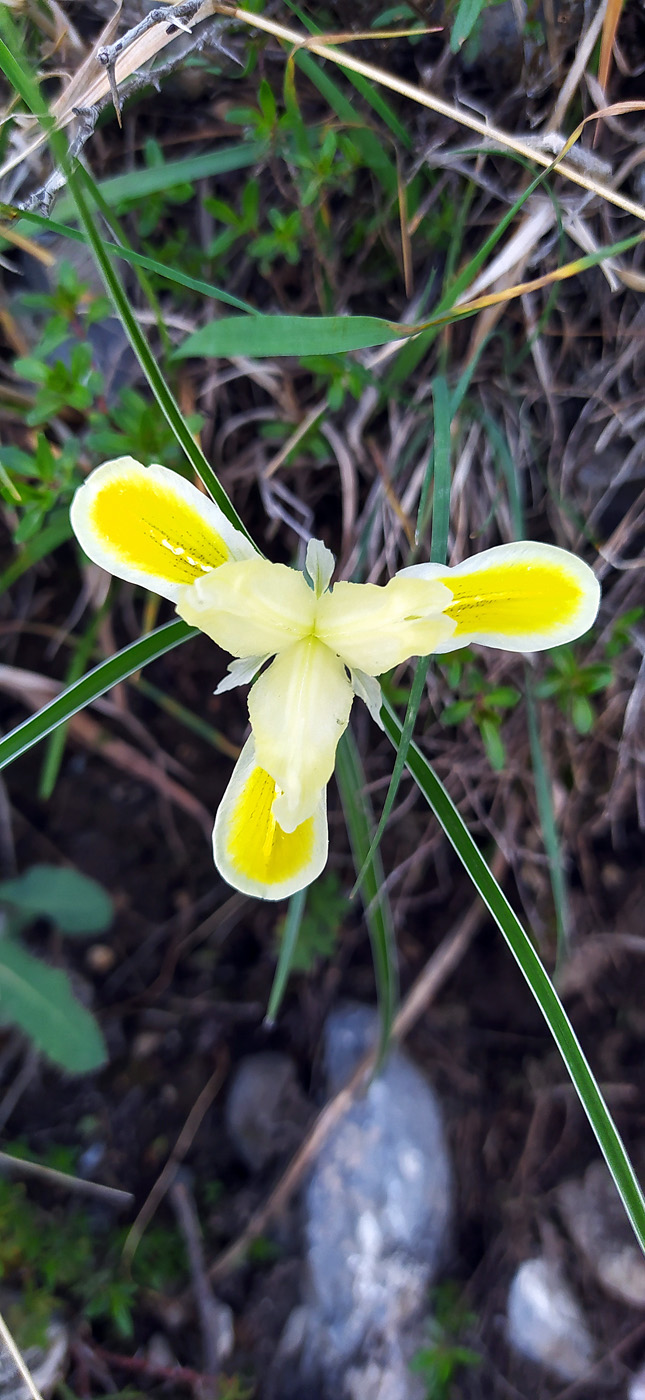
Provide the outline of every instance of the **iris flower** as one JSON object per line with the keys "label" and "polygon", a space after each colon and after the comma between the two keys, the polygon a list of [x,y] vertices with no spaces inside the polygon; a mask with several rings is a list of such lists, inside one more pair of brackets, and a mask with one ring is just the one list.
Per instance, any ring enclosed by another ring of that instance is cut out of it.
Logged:
{"label": "iris flower", "polygon": [[152,590],[173,601],[181,618],[201,630],[234,658],[216,693],[254,681],[248,699],[251,733],[242,750],[216,816],[213,838],[215,864],[224,878],[241,892],[278,900],[306,886],[323,870],[327,857],[326,788],[334,768],[337,744],[348,722],[355,694],[362,698],[378,724],[382,695],[377,677],[410,657],[454,650],[474,642],[518,652],[533,652],[567,642],[583,634],[595,620],[600,590],[592,570],[574,555],[548,544],[524,542],[487,549],[453,568],[425,563],[402,569],[384,586],[341,581],[330,587],[335,558],[319,540],[308,543],[304,572],[264,559],[211,499],[174,472],[158,464],[146,468],[128,456],[100,465],[76,492],[70,518],[80,544],[91,560],[116,576]]}

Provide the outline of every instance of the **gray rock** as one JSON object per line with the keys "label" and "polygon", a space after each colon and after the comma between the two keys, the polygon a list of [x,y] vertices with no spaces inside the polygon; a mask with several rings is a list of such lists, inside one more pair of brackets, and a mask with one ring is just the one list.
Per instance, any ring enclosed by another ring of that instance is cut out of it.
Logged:
{"label": "gray rock", "polygon": [[298,1084],[294,1065],[289,1057],[278,1052],[267,1051],[246,1057],[237,1066],[227,1100],[225,1114],[228,1133],[240,1157],[252,1171],[260,1171],[279,1154],[292,1151],[300,1140],[308,1112],[304,1097]]}
{"label": "gray rock", "polygon": [[522,1355],[540,1364],[564,1381],[573,1381],[582,1378],[594,1362],[594,1345],[579,1304],[557,1266],[545,1258],[535,1258],[521,1263],[513,1279],[509,1292],[507,1318],[509,1343]]}
{"label": "gray rock", "polygon": [[645,1367],[643,1367],[631,1377],[627,1392],[628,1400],[645,1400]]}
{"label": "gray rock", "polygon": [[[291,1356],[300,1352],[299,1380],[304,1389],[317,1385],[325,1396],[386,1400],[411,1400],[425,1391],[408,1369],[408,1359],[421,1342],[418,1326],[431,1285],[447,1252],[452,1213],[452,1173],[439,1103],[426,1079],[401,1051],[393,1050],[381,1072],[330,1135],[317,1158],[305,1195],[306,1227],[310,1301],[305,1311],[300,1309],[284,1339]],[[331,1092],[338,1091],[379,1032],[376,1014],[369,1008],[352,1006],[332,1013],[325,1030],[325,1063]]]}
{"label": "gray rock", "polygon": [[645,1258],[636,1242],[629,1222],[609,1172],[603,1161],[595,1161],[588,1169],[582,1181],[569,1181],[562,1184],[557,1193],[558,1204],[566,1228],[602,1287],[610,1294],[633,1307],[643,1307],[645,1303]]}

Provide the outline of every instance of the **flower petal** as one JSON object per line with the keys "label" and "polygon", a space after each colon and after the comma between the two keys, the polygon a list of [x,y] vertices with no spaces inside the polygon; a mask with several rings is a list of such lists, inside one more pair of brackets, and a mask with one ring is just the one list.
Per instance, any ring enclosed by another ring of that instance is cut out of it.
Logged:
{"label": "flower petal", "polygon": [[284,898],[312,882],[326,865],[328,846],[325,787],[320,791],[311,815],[292,832],[287,833],[277,823],[273,810],[277,790],[275,781],[257,764],[254,741],[251,737],[244,747],[217,813],[213,836],[214,859],[220,875],[243,893],[274,900]]}
{"label": "flower petal", "polygon": [[333,771],[337,744],[348,722],[353,699],[353,691],[342,662],[315,638],[309,637],[281,653],[256,682],[249,695],[249,711],[256,748],[257,761],[271,776],[281,791],[273,806],[274,815],[285,832],[292,832],[315,810],[320,790],[326,786]]}
{"label": "flower petal", "polygon": [[364,702],[372,718],[380,729],[384,731],[384,725],[381,716],[381,711],[383,703],[383,697],[380,683],[377,679],[360,670],[353,668],[351,672],[352,687],[356,696]]}
{"label": "flower petal", "polygon": [[321,540],[310,539],[307,546],[305,565],[305,570],[312,583],[315,594],[318,599],[328,588],[335,566],[335,557]]}
{"label": "flower petal", "polygon": [[476,642],[497,648],[525,652],[537,651],[571,641],[586,632],[595,620],[600,600],[600,587],[590,567],[568,551],[547,544],[524,541],[486,550],[449,570],[436,565],[417,565],[400,572],[407,577],[426,578],[434,583],[439,579],[451,590],[452,600],[444,612],[456,624],[453,636],[435,649],[443,653]]}
{"label": "flower petal", "polygon": [[225,564],[216,572],[199,579],[192,587],[183,590],[177,604],[177,612],[188,623],[198,627],[223,648],[238,657],[272,654],[292,644],[312,631],[316,602],[315,595],[299,571],[255,557],[236,563]]}
{"label": "flower petal", "polygon": [[146,468],[129,456],[106,462],[95,470],[75,494],[70,515],[72,526],[84,551],[98,565],[126,581],[140,584],[174,601],[181,587],[192,583],[229,560],[257,556],[253,545],[230,522],[215,503],[177,473],[157,464]]}
{"label": "flower petal", "polygon": [[350,667],[376,677],[411,656],[424,655],[438,650],[440,642],[448,640],[455,630],[455,623],[444,614],[445,605],[451,601],[451,594],[442,582],[428,583],[425,578],[402,578],[398,575],[384,586],[339,582],[317,602],[316,635]]}
{"label": "flower petal", "polygon": [[258,673],[270,658],[271,654],[246,657],[233,660],[227,668],[227,675],[221,680],[213,693],[217,696],[236,688],[250,684]]}

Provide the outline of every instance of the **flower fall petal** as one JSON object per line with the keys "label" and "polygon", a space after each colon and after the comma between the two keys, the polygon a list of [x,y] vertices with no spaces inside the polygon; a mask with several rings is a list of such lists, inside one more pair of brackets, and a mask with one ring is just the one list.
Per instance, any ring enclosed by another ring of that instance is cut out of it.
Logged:
{"label": "flower fall petal", "polygon": [[436,565],[417,565],[400,572],[407,577],[426,578],[434,584],[439,579],[451,590],[452,598],[444,613],[456,624],[453,636],[435,649],[439,652],[446,652],[474,642],[518,652],[532,652],[569,642],[585,633],[595,620],[600,600],[600,587],[590,566],[567,551],[547,544],[524,541],[486,550],[449,570]]}
{"label": "flower fall petal", "polygon": [[315,596],[302,574],[283,565],[256,558],[227,564],[182,591],[177,603],[177,612],[189,624],[198,627],[223,648],[238,657],[272,654],[291,645],[312,631],[316,604]]}
{"label": "flower fall petal", "polygon": [[217,813],[213,836],[214,860],[223,878],[244,893],[267,899],[283,899],[312,882],[325,866],[328,847],[325,788],[319,792],[311,815],[292,832],[285,832],[277,822],[273,810],[277,790],[274,780],[257,764],[254,741],[251,737],[244,747]]}
{"label": "flower fall petal", "polygon": [[353,699],[352,686],[341,661],[315,638],[310,637],[283,651],[256,682],[249,695],[249,711],[259,765],[270,773],[280,791],[273,805],[274,815],[284,831],[292,832],[315,810],[320,791],[328,782],[333,771],[337,744],[348,723]]}
{"label": "flower fall petal", "polygon": [[84,551],[96,564],[128,582],[139,583],[175,602],[182,586],[188,585],[228,561],[257,555],[247,538],[232,526],[218,506],[177,473],[160,465],[144,466],[131,457],[122,457],[99,466],[76,492],[70,512],[72,527]]}
{"label": "flower fall petal", "polygon": [[441,580],[428,581],[423,578],[403,578],[397,575],[384,586],[339,582],[317,602],[316,635],[350,667],[376,677],[411,656],[427,654],[439,650],[439,644],[449,639],[455,631],[455,623],[446,615],[445,608],[452,600],[449,590]]}

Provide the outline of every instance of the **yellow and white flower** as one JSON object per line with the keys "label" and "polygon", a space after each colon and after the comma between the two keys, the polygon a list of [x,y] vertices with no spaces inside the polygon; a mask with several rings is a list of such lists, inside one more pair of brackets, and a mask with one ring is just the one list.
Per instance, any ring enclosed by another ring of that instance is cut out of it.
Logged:
{"label": "yellow and white flower", "polygon": [[215,862],[223,877],[242,892],[279,900],[308,884],[322,871],[327,858],[326,788],[334,768],[337,744],[348,723],[354,694],[364,700],[378,723],[381,699],[377,676],[411,656],[448,652],[474,642],[520,652],[533,652],[570,641],[589,629],[597,613],[600,591],[592,570],[574,555],[553,546],[525,541],[487,550],[452,568],[426,563],[403,569],[384,586],[343,582],[330,586],[335,559],[320,541],[309,542],[304,573],[264,560],[211,499],[173,472],[157,464],[147,468],[125,456],[99,466],[77,492],[70,511],[73,529],[89,558],[118,577],[141,584],[172,600],[181,618],[199,628],[235,658],[217,692],[255,680],[248,701],[251,730],[216,816],[213,839]]}

